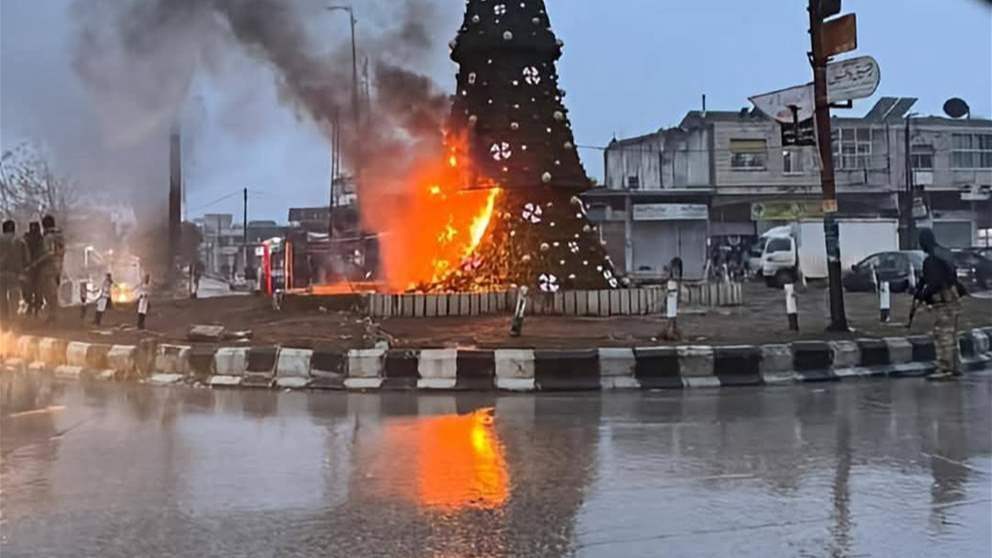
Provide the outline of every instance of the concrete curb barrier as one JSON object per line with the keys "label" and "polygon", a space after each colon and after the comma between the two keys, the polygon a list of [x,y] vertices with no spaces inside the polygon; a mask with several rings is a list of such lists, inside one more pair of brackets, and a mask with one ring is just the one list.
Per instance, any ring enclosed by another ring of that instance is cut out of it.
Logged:
{"label": "concrete curb barrier", "polygon": [[346,389],[379,389],[383,383],[383,371],[386,353],[386,349],[380,348],[362,349],[350,350],[347,355],[347,376],[343,383]]}
{"label": "concrete curb barrier", "polygon": [[250,348],[247,354],[245,371],[243,380],[241,385],[252,387],[269,387],[273,385],[275,381],[276,366],[278,361],[280,349],[278,346],[258,346]]}
{"label": "concrete curb barrier", "polygon": [[310,375],[311,387],[322,389],[344,389],[344,382],[348,375],[348,360],[347,355],[339,351],[318,346],[311,358]]}
{"label": "concrete curb barrier", "polygon": [[310,382],[310,373],[313,351],[305,349],[282,348],[278,352],[276,367],[276,385],[281,388],[298,389],[307,387]]}
{"label": "concrete curb barrier", "polygon": [[511,391],[533,391],[535,387],[535,358],[534,351],[530,349],[498,349],[494,351],[495,384],[497,389]]}
{"label": "concrete curb barrier", "polygon": [[426,349],[419,352],[418,369],[419,378],[416,385],[420,389],[453,389],[457,386],[458,349]]}
{"label": "concrete curb barrier", "polygon": [[192,347],[183,345],[162,344],[158,346],[156,351],[153,365],[155,374],[177,374],[182,376],[188,373],[190,369],[188,359]]}
{"label": "concrete curb barrier", "polygon": [[636,389],[640,387],[636,377],[636,357],[632,348],[599,348],[598,353],[600,372],[600,389]]}
{"label": "concrete curb barrier", "polygon": [[[305,349],[264,346],[250,348],[176,345],[141,346],[72,342],[46,337],[4,335],[0,371],[11,373],[53,373],[58,378],[115,380],[135,377],[141,368],[142,354],[154,354],[154,370],[147,382],[158,385],[204,382],[213,388],[236,386],[365,390],[473,390],[533,391],[641,389],[645,390],[745,386],[923,375],[933,370],[935,357],[934,342],[929,336],[917,336],[831,341],[798,341],[788,344],[717,346],[694,345],[573,350],[494,349],[359,349],[343,352],[327,348]],[[962,370],[969,371],[992,367],[992,327],[962,331],[959,342]]]}

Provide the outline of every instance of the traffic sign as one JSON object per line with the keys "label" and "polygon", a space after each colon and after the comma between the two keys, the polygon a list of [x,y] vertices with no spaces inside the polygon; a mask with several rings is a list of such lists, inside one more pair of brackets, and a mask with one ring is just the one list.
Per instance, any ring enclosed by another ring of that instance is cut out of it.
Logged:
{"label": "traffic sign", "polygon": [[854,50],[857,48],[857,39],[856,14],[849,14],[844,16],[824,22],[821,28],[822,56],[828,57]]}
{"label": "traffic sign", "polygon": [[870,97],[877,90],[880,80],[880,70],[877,62],[870,56],[862,56],[854,58],[832,62],[827,65],[827,76],[828,102],[833,103]]}

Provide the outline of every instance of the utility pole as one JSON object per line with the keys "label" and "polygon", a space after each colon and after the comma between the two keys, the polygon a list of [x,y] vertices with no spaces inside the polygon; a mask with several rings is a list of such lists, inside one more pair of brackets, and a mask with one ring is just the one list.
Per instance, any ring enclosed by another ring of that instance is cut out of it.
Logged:
{"label": "utility pole", "polygon": [[913,213],[915,205],[915,192],[911,148],[911,119],[916,113],[906,114],[905,121],[904,139],[906,184],[901,209],[901,214],[903,220],[904,230],[901,249],[906,250],[912,250],[916,233],[915,218]]}
{"label": "utility pole", "polygon": [[829,61],[829,54],[824,50],[823,31],[824,18],[836,14],[840,8],[840,0],[809,0],[809,7],[811,46],[810,61],[813,69],[814,81],[815,120],[821,164],[822,205],[824,216],[824,224],[830,299],[830,318],[829,331],[848,331],[842,285],[839,240],[839,228],[836,220],[837,206],[836,189],[832,151],[832,138],[827,83],[827,65]]}
{"label": "utility pole", "polygon": [[243,272],[246,279],[248,275],[248,209],[247,211],[248,203],[248,188],[243,188],[243,224],[244,222],[243,231]]}

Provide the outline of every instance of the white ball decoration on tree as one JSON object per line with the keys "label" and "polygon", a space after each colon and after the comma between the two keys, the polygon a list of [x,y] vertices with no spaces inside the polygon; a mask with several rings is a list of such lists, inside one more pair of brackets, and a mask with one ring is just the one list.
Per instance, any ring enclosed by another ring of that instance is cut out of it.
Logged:
{"label": "white ball decoration on tree", "polygon": [[511,41],[514,37],[512,32],[508,30],[503,33],[503,39],[506,41]]}
{"label": "white ball decoration on tree", "polygon": [[541,177],[541,179],[543,183],[547,184],[551,182],[553,177],[552,176],[550,172],[544,172]]}
{"label": "white ball decoration on tree", "polygon": [[553,115],[554,119],[557,121],[563,121],[564,119],[564,113],[561,111],[555,111]]}

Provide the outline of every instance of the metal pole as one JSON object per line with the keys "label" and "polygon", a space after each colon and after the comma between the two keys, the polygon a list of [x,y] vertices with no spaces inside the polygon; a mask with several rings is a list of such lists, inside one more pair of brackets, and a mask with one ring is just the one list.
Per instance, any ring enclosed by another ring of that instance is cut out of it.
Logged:
{"label": "metal pole", "polygon": [[360,107],[358,85],[357,54],[356,33],[355,35],[356,22],[353,7],[346,8],[350,18],[351,34],[352,58],[353,73],[352,94],[352,101],[356,124],[360,121]]}
{"label": "metal pole", "polygon": [[246,279],[248,275],[248,195],[248,189],[244,187],[243,194],[243,221],[244,225],[243,230],[243,272]]}
{"label": "metal pole", "polygon": [[829,331],[848,331],[841,279],[841,270],[839,240],[839,229],[836,220],[837,207],[836,190],[832,152],[831,126],[826,77],[828,57],[824,56],[822,46],[819,0],[810,0],[808,5],[812,51],[811,60],[814,76],[815,118],[821,165],[821,181],[823,197],[824,226],[830,298],[830,318]]}
{"label": "metal pole", "polygon": [[906,184],[905,202],[904,209],[906,217],[905,241],[903,247],[904,250],[912,250],[915,236],[915,218],[913,214],[915,203],[915,194],[911,148],[911,117],[914,115],[910,114],[906,116],[905,133],[905,162]]}

